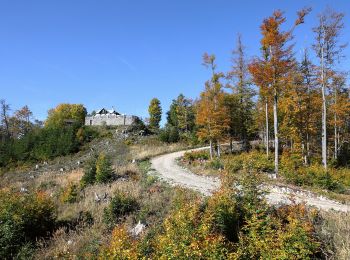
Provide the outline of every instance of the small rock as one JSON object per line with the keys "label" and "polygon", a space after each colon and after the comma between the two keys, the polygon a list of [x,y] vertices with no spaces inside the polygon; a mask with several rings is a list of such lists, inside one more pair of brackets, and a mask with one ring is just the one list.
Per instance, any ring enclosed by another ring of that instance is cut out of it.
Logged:
{"label": "small rock", "polygon": [[37,164],[35,167],[36,171],[37,170],[39,169],[39,165]]}
{"label": "small rock", "polygon": [[101,199],[97,193],[96,192],[94,193],[95,197],[95,202],[98,203],[102,200]]}
{"label": "small rock", "polygon": [[64,170],[64,168],[60,168],[60,172],[63,172]]}
{"label": "small rock", "polygon": [[136,237],[140,234],[141,234],[144,229],[146,226],[147,225],[143,224],[139,221],[137,225],[133,228],[130,230],[130,234],[135,237]]}
{"label": "small rock", "polygon": [[27,193],[28,191],[28,189],[24,187],[21,187],[20,190],[21,193]]}

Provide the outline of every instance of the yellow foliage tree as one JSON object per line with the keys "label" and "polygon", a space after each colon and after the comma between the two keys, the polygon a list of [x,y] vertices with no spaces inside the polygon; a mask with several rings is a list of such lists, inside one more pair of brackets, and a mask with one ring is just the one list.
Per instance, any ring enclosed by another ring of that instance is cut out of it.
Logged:
{"label": "yellow foliage tree", "polygon": [[72,120],[77,123],[81,125],[83,125],[85,120],[85,117],[87,113],[86,108],[81,104],[59,104],[57,107],[48,111],[48,117],[46,121],[45,120],[45,125],[46,127],[53,126],[63,126],[67,121],[68,120]]}
{"label": "yellow foliage tree", "polygon": [[224,100],[225,94],[222,89],[222,85],[220,82],[220,78],[222,78],[224,74],[215,72],[215,56],[206,54],[204,56],[204,64],[212,69],[212,76],[211,80],[206,82],[205,87],[205,91],[202,92],[196,108],[196,123],[198,126],[198,130],[197,134],[200,140],[205,141],[209,141],[210,145],[210,153],[211,159],[213,156],[213,143],[217,142],[218,146],[218,156],[220,156],[220,146],[219,142],[224,138],[228,128],[229,128],[229,120],[227,116],[227,110],[224,104]]}

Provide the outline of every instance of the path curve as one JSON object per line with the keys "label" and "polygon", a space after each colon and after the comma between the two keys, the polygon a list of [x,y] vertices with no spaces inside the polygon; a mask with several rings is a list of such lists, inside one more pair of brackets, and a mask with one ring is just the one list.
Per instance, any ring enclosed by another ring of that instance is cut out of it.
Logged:
{"label": "path curve", "polygon": [[[176,152],[158,156],[152,159],[151,160],[152,167],[160,177],[171,184],[192,189],[198,191],[207,196],[212,194],[220,186],[220,182],[218,178],[202,176],[194,174],[188,170],[178,165],[176,159],[183,156],[185,152],[208,149],[208,147],[193,149]],[[326,210],[334,210],[344,212],[350,212],[350,205],[346,205],[324,197],[316,195],[306,190],[289,188],[289,187],[273,185],[263,185],[261,188],[267,192],[266,198],[268,202],[273,205],[286,204],[292,203],[292,200],[298,203],[306,202],[306,205],[313,206],[319,209]]]}

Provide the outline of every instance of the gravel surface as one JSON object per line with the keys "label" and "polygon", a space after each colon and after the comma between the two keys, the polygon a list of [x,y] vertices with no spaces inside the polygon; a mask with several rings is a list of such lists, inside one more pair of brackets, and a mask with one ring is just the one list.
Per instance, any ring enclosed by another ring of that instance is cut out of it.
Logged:
{"label": "gravel surface", "polygon": [[[185,152],[204,149],[208,149],[208,147],[204,147],[199,149],[187,150],[158,156],[152,159],[151,160],[152,168],[156,171],[152,174],[157,174],[161,178],[173,185],[177,185],[195,190],[200,192],[207,196],[212,194],[220,185],[220,181],[216,178],[197,175],[178,165],[176,159],[183,156]],[[262,185],[261,189],[267,192],[266,197],[269,204],[276,205],[289,204],[294,202],[299,203],[305,202],[306,205],[315,207],[322,210],[334,210],[344,212],[350,212],[350,206],[338,202],[315,194],[309,191],[296,188],[291,188],[283,186],[273,185]]]}

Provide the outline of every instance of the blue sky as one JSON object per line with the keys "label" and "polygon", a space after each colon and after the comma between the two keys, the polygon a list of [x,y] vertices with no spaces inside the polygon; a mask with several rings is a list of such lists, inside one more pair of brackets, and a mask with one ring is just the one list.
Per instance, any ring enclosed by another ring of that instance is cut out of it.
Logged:
{"label": "blue sky", "polygon": [[[80,0],[52,0],[34,1],[0,0],[0,98],[5,98],[14,110],[28,104],[37,119],[45,119],[47,110],[63,102],[84,104],[89,111],[103,106],[108,107],[114,106],[120,112],[145,117],[150,99],[158,96],[166,113],[171,100],[181,93],[194,99],[198,96],[210,74],[200,63],[203,52],[216,53],[219,70],[225,71],[229,68],[231,51],[234,47],[237,33],[241,33],[249,56],[259,55],[260,32],[259,27],[263,19],[268,16],[276,9],[284,10],[287,18],[287,26],[292,24],[297,10],[305,6],[310,6],[314,9],[306,19],[306,24],[300,26],[295,33],[295,52],[299,57],[303,47],[309,47],[314,37],[311,29],[317,22],[316,15],[328,6],[338,11],[348,12],[350,8],[350,1],[344,0],[305,0],[229,1],[217,0],[213,1],[201,0],[147,0],[142,1],[124,0]],[[350,41],[350,14],[346,14],[343,41]],[[349,70],[350,63],[349,59],[342,61],[342,67]],[[344,53],[350,58],[350,46]]]}

